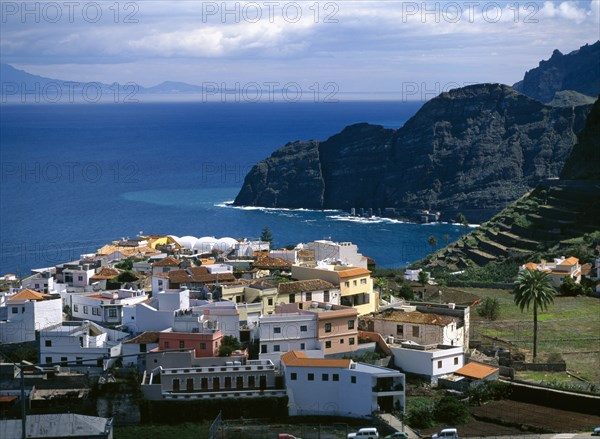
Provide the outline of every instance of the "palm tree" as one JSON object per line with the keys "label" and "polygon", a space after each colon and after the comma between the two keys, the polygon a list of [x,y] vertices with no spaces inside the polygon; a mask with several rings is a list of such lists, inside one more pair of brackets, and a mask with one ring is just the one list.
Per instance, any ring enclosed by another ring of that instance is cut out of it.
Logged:
{"label": "palm tree", "polygon": [[428,243],[432,248],[432,252],[435,251],[436,246],[437,248],[437,243],[438,243],[437,239],[434,235],[430,235],[428,238]]}
{"label": "palm tree", "polygon": [[382,293],[384,288],[386,288],[388,283],[387,279],[386,279],[382,277],[376,277],[375,280],[375,286],[378,288],[379,292],[379,298],[380,302],[382,298]]}
{"label": "palm tree", "polygon": [[519,306],[522,312],[526,307],[528,311],[531,304],[533,307],[533,319],[534,323],[533,332],[533,360],[537,355],[537,318],[538,308],[542,311],[547,309],[548,305],[553,303],[555,292],[550,276],[545,272],[537,270],[526,270],[520,272],[517,279],[517,285],[514,291],[514,303]]}

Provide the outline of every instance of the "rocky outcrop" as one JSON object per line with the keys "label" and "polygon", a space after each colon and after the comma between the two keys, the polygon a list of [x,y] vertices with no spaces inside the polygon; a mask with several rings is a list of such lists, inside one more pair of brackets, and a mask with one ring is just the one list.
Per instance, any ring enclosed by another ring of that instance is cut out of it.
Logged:
{"label": "rocky outcrop", "polygon": [[346,209],[354,207],[440,210],[450,217],[460,210],[472,221],[487,218],[546,178],[558,176],[585,121],[590,106],[572,107],[557,107],[547,106],[518,92],[509,86],[497,84],[480,84],[445,92],[428,102],[401,129],[395,130],[367,124],[352,125],[323,142],[297,142],[288,144],[254,167],[247,176],[234,204],[273,207],[287,207],[324,209],[335,208]]}
{"label": "rocky outcrop", "polygon": [[561,173],[561,179],[580,180],[600,180],[600,96],[589,113],[587,124],[580,134],[578,143],[574,147]]}
{"label": "rocky outcrop", "polygon": [[587,44],[579,49],[566,55],[557,50],[554,51],[550,59],[541,61],[538,67],[531,70],[526,73],[523,80],[517,83],[513,87],[524,94],[542,102],[551,102],[557,92],[569,90],[595,98],[600,92],[600,40],[592,45]]}

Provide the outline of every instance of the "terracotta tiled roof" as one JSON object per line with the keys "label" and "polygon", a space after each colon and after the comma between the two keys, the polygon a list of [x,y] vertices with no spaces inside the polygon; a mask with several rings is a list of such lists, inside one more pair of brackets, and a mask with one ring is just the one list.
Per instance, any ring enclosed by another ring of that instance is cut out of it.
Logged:
{"label": "terracotta tiled roof", "polygon": [[93,280],[96,279],[112,279],[118,276],[118,275],[123,271],[116,268],[106,267],[104,267],[90,278]]}
{"label": "terracotta tiled roof", "polygon": [[499,370],[498,368],[474,362],[471,362],[459,369],[454,372],[455,374],[463,376],[470,378],[479,379],[483,379]]}
{"label": "terracotta tiled roof", "polygon": [[559,264],[560,265],[575,265],[579,263],[579,259],[575,257],[569,257]]}
{"label": "terracotta tiled roof", "polygon": [[209,274],[207,267],[192,267],[184,270],[174,270],[167,273],[170,282],[175,284],[196,283],[212,283],[217,281],[217,279],[221,282],[234,281],[235,277],[230,273]]}
{"label": "terracotta tiled roof", "polygon": [[163,259],[153,264],[153,266],[158,267],[178,267],[181,263],[182,261],[173,257],[169,255]]}
{"label": "terracotta tiled roof", "polygon": [[310,292],[314,291],[335,289],[336,287],[332,284],[326,281],[319,279],[315,279],[311,280],[306,280],[291,282],[280,283],[278,289],[280,294],[289,294],[305,292]]}
{"label": "terracotta tiled roof", "polygon": [[523,266],[525,268],[523,269],[532,270],[537,270],[538,266],[539,265],[533,262],[529,262]]}
{"label": "terracotta tiled roof", "polygon": [[280,357],[286,366],[307,367],[318,367],[341,368],[349,368],[351,363],[351,359],[336,359],[314,358],[309,358],[304,352],[296,351],[289,351]]}
{"label": "terracotta tiled roof", "polygon": [[376,320],[384,320],[405,323],[426,324],[440,326],[446,326],[454,322],[455,319],[432,313],[423,313],[418,311],[408,312],[397,310],[386,310],[380,314],[373,316],[364,316],[363,319]]}
{"label": "terracotta tiled roof", "polygon": [[335,270],[338,272],[340,278],[349,278],[361,276],[370,275],[370,271],[366,269],[358,267],[354,267],[356,268],[348,268],[339,270]]}
{"label": "terracotta tiled roof", "polygon": [[147,331],[129,340],[123,342],[123,344],[143,344],[158,343],[159,339],[159,332]]}
{"label": "terracotta tiled roof", "polygon": [[269,257],[263,257],[252,263],[252,266],[256,268],[267,269],[291,269],[292,263],[286,259]]}
{"label": "terracotta tiled roof", "polygon": [[8,301],[22,301],[26,300],[35,301],[40,301],[53,297],[50,295],[42,293],[29,289],[25,289],[9,297]]}

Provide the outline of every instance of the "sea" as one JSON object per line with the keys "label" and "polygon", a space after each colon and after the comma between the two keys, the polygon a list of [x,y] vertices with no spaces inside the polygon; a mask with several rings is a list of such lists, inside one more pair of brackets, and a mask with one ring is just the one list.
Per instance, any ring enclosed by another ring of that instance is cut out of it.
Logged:
{"label": "sea", "polygon": [[326,139],[352,123],[367,122],[393,128],[401,127],[421,106],[420,102],[371,101],[335,102],[266,102],[254,103],[188,102],[85,104],[4,104],[0,106],[0,275],[8,273],[23,275],[34,269],[78,259],[81,254],[93,252],[110,241],[140,234],[160,234],[257,238],[264,226],[269,226],[276,246],[281,246],[320,239],[354,242],[361,253],[374,259],[380,267],[402,267],[425,256],[431,249],[427,241],[432,234],[441,245],[446,237],[453,242],[468,230],[452,224],[414,224],[379,218],[352,218],[345,212],[234,207],[230,205],[243,183],[244,177],[254,164],[288,142],[297,140]]}

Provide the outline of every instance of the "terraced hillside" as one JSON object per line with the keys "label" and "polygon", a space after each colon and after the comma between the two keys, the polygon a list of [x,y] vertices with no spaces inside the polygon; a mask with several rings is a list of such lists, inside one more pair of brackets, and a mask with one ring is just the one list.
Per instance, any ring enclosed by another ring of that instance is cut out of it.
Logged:
{"label": "terraced hillside", "polygon": [[596,232],[600,232],[600,181],[584,180],[548,180],[533,191],[503,210],[479,228],[445,249],[430,256],[426,262],[427,267],[446,267],[452,271],[459,270],[473,266],[484,266],[490,262],[512,260],[519,262],[550,252],[558,254],[578,244],[588,244],[595,246]]}

